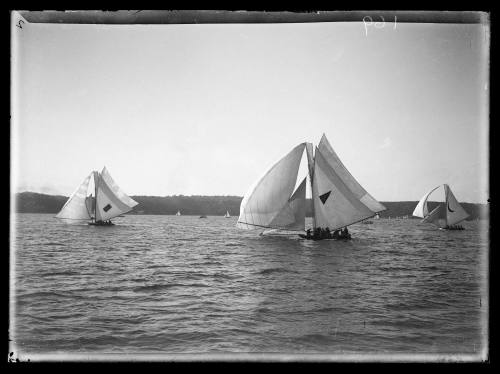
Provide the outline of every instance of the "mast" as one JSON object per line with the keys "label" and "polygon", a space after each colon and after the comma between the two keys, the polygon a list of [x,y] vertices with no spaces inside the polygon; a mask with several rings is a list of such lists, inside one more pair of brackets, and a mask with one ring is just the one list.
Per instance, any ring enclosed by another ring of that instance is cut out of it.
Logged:
{"label": "mast", "polygon": [[97,214],[97,200],[98,182],[98,172],[96,171],[94,171],[94,184],[95,189],[94,214],[94,222],[96,222]]}
{"label": "mast", "polygon": [[314,162],[313,145],[312,143],[306,143],[306,150],[308,162],[309,177],[311,190],[312,219],[313,229],[314,231],[316,228],[315,211],[313,197],[312,193],[313,189]]}
{"label": "mast", "polygon": [[[446,208],[448,211],[449,203],[449,189],[447,184],[445,184],[443,185],[445,192],[445,202]],[[448,212],[446,212],[445,219],[445,223],[447,227],[448,225]]]}

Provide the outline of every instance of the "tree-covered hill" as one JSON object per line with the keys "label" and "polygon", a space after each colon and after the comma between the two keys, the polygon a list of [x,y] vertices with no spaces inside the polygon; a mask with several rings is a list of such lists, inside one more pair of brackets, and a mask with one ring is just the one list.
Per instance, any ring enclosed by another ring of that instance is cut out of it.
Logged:
{"label": "tree-covered hill", "polygon": [[[163,197],[157,196],[130,196],[139,203],[130,214],[174,215],[178,210],[183,215],[196,215],[223,216],[228,210],[231,216],[238,216],[242,197],[234,196],[193,196],[176,195]],[[56,213],[62,208],[68,197],[57,195],[51,195],[29,192],[23,192],[15,194],[16,202],[16,211],[20,213]],[[400,201],[398,202],[380,202],[388,209],[380,213],[381,218],[389,217],[393,218],[406,216],[410,217],[418,201]],[[469,220],[478,218],[483,219],[488,218],[488,204],[461,203],[464,208],[470,215]],[[306,215],[311,217],[311,200],[308,199]],[[433,209],[437,203],[429,201],[429,208]]]}

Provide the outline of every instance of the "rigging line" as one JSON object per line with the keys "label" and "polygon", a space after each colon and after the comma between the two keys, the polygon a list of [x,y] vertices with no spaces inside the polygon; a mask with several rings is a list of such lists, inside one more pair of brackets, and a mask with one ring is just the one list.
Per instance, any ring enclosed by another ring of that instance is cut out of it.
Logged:
{"label": "rigging line", "polygon": [[303,230],[297,230],[284,227],[276,227],[266,226],[254,224],[246,223],[248,222],[237,221],[237,223],[245,224],[251,226],[259,227],[263,228],[272,229],[284,230],[291,231],[305,231]]}
{"label": "rigging line", "polygon": [[82,219],[76,218],[70,218],[60,217],[54,216],[53,218],[61,219],[72,220],[81,220],[79,221],[91,220],[91,218],[80,218]]}

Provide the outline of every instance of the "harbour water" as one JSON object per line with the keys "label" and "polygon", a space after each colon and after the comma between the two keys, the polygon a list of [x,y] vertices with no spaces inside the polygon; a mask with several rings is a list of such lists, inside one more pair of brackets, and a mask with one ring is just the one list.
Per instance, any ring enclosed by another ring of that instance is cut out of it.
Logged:
{"label": "harbour water", "polygon": [[235,228],[236,217],[161,216],[129,215],[115,220],[116,226],[104,227],[64,224],[47,214],[17,214],[11,240],[11,315],[9,336],[12,350],[20,357],[43,360],[53,354],[62,359],[107,354],[129,357],[151,354],[161,357],[178,354],[258,354],[298,355],[321,354],[325,357],[408,355],[463,358],[473,360],[483,358],[487,346],[488,290],[488,238],[485,223],[463,221],[464,231],[443,231],[415,220],[374,220],[372,224],[357,224],[350,227],[351,241],[306,241],[295,236],[268,236]]}

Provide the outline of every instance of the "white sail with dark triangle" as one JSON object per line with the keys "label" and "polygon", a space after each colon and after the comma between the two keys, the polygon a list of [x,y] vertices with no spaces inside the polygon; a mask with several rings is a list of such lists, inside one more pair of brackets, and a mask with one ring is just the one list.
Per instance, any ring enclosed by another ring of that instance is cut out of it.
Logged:
{"label": "white sail with dark triangle", "polygon": [[[321,150],[317,146],[314,159],[314,168],[312,192],[315,227],[328,228],[334,230],[347,226],[373,216],[375,212],[362,202],[358,196],[350,188],[340,176],[338,171],[342,169],[339,164],[330,164]],[[345,176],[345,174],[342,170],[341,174]]]}
{"label": "white sail with dark triangle", "polygon": [[446,200],[446,217],[447,225],[454,225],[464,220],[470,216],[463,208],[459,203],[453,194],[450,188],[447,184],[444,184]]}
{"label": "white sail with dark triangle", "polygon": [[322,154],[324,158],[344,184],[358,200],[369,208],[374,214],[386,210],[386,207],[379,202],[368,193],[352,175],[342,162],[335,152],[324,134],[323,135],[317,148]]}
{"label": "white sail with dark triangle", "polygon": [[88,220],[92,218],[88,210],[87,205],[87,192],[90,180],[92,173],[85,178],[85,179],[82,183],[71,195],[60,211],[56,216],[56,218],[71,220]]}
{"label": "white sail with dark triangle", "polygon": [[105,221],[132,210],[138,203],[125,194],[114,181],[105,167],[104,167],[99,176],[96,186],[96,212],[95,217],[96,221]]}
{"label": "white sail with dark triangle", "polygon": [[236,226],[243,229],[260,229],[264,228],[285,229],[298,226],[295,221],[297,217],[292,213],[296,205],[300,205],[296,199],[291,200],[297,178],[300,163],[305,146],[305,142],[297,146],[284,157],[271,167],[249,190],[245,195],[240,206],[240,215]]}

